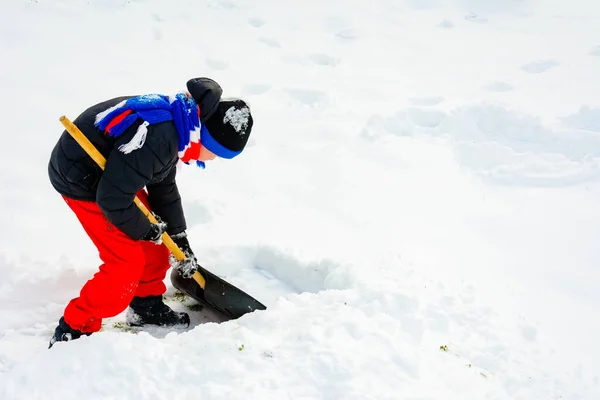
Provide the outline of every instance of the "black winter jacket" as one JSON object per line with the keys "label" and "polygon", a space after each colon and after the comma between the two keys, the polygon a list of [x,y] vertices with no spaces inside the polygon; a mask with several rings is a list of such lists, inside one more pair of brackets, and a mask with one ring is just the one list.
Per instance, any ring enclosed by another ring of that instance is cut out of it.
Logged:
{"label": "black winter jacket", "polygon": [[173,121],[148,126],[148,131],[145,142],[141,148],[125,154],[119,150],[119,146],[130,141],[135,134],[142,120],[135,123],[118,138],[113,138],[105,134],[94,126],[96,115],[130,96],[111,99],[91,107],[76,118],[73,122],[107,160],[104,172],[65,130],[52,151],[48,167],[50,182],[59,193],[69,198],[88,201],[95,201],[111,223],[133,239],[138,241],[150,231],[150,223],[133,202],[137,192],[145,187],[147,191],[151,210],[167,223],[167,232],[171,235],[185,231],[186,225],[180,195],[175,181],[178,158],[178,135]]}

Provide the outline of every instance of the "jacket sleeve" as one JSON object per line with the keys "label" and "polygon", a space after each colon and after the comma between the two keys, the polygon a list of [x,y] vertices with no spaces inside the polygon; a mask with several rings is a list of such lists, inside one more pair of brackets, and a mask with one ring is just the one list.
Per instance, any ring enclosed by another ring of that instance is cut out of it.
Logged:
{"label": "jacket sleeve", "polygon": [[175,180],[177,168],[173,167],[171,171],[167,177],[158,183],[147,186],[150,207],[163,221],[167,223],[167,234],[172,235],[185,231],[187,227],[182,205],[181,197]]}
{"label": "jacket sleeve", "polygon": [[152,177],[156,166],[160,161],[152,150],[146,145],[127,154],[118,150],[119,142],[118,140],[116,146],[109,156],[103,173],[99,181],[96,196],[96,202],[108,220],[132,239],[138,240],[145,236],[150,230],[150,222],[134,203],[134,199],[138,191],[144,188]]}

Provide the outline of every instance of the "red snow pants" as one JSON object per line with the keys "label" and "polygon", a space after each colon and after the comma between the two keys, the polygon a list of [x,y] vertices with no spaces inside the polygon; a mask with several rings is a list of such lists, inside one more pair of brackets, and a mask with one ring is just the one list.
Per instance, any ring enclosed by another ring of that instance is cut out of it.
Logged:
{"label": "red snow pants", "polygon": [[[97,248],[102,262],[97,273],[83,286],[78,297],[71,300],[64,311],[65,322],[72,328],[87,333],[100,331],[102,319],[114,316],[125,310],[134,296],[162,295],[167,289],[163,281],[169,266],[168,260],[170,252],[166,246],[147,241],[135,241],[111,224],[105,217],[96,202],[75,200],[63,197],[65,201],[76,215],[85,231]],[[141,201],[149,208],[146,191],[142,190],[137,194]]]}

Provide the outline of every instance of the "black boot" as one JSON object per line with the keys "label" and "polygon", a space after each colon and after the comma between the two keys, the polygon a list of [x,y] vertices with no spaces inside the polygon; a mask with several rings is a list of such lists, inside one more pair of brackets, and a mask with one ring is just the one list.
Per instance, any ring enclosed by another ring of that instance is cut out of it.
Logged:
{"label": "black boot", "polygon": [[131,326],[157,325],[158,326],[183,326],[188,327],[190,323],[190,319],[188,314],[184,312],[177,312],[173,310],[163,302],[161,295],[156,296],[140,297],[133,297],[126,315],[126,322]]}
{"label": "black boot", "polygon": [[[74,340],[80,338],[83,334],[81,331],[73,329],[64,321],[64,317],[61,317],[58,325],[55,330],[54,334],[50,341],[48,348],[51,348],[56,342],[63,341],[67,341]],[[91,334],[85,334],[89,336]]]}

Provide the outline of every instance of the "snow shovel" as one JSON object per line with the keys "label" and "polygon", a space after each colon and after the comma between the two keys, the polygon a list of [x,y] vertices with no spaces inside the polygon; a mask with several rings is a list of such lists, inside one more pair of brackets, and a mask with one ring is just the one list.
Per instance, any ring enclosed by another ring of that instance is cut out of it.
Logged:
{"label": "snow shovel", "polygon": [[[194,272],[192,279],[184,279],[177,270],[172,272],[171,279],[176,288],[188,293],[194,299],[209,306],[234,319],[238,318],[247,313],[257,310],[266,310],[265,306],[244,292],[203,268],[199,266],[199,271]],[[101,168],[105,169],[106,159],[94,146],[84,134],[65,116],[61,116],[60,121],[66,130]],[[162,241],[176,258],[181,261],[186,257],[183,252],[166,232],[162,236]],[[159,222],[136,195],[134,202],[151,223]]]}

